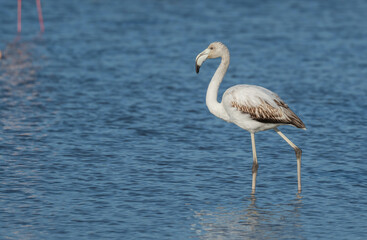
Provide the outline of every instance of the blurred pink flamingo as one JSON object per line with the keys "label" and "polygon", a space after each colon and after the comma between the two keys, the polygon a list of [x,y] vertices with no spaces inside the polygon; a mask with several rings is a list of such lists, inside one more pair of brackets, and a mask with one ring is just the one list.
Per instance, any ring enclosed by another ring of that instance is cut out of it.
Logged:
{"label": "blurred pink flamingo", "polygon": [[[44,27],[42,13],[41,4],[40,0],[36,0],[37,9],[38,13],[38,15],[40,26],[40,31],[43,32],[44,32]],[[17,29],[20,34],[21,30],[21,0],[18,0],[18,12],[17,10],[18,16],[18,20]]]}

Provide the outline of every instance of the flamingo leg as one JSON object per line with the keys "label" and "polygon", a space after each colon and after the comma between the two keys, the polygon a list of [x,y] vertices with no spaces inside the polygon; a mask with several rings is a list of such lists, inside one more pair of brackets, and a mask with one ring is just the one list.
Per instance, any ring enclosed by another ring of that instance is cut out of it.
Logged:
{"label": "flamingo leg", "polygon": [[44,32],[43,16],[42,15],[41,3],[40,0],[36,0],[38,14],[40,26],[40,31],[43,32]]}
{"label": "flamingo leg", "polygon": [[252,177],[252,194],[256,193],[255,192],[256,184],[256,180],[258,168],[257,158],[256,151],[255,141],[255,137],[254,133],[251,133],[251,140],[252,144],[253,158]]}
{"label": "flamingo leg", "polygon": [[297,161],[297,169],[298,187],[298,191],[300,194],[301,190],[301,160],[302,150],[299,148],[286,137],[279,129],[275,128],[274,129],[289,145],[295,150]]}
{"label": "flamingo leg", "polygon": [[18,0],[18,4],[17,13],[18,16],[17,17],[18,22],[17,23],[17,30],[20,34],[21,30],[21,0]]}

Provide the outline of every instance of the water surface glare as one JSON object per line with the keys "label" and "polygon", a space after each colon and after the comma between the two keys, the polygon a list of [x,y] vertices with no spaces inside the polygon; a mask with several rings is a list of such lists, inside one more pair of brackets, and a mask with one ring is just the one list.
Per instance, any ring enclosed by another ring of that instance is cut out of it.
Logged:
{"label": "water surface glare", "polygon": [[[16,39],[16,1],[5,1],[0,8],[0,49],[5,57],[0,60],[0,218],[0,239],[365,239],[367,235],[367,162],[367,126],[367,3],[363,1],[223,1],[157,1],[140,0],[114,1],[42,1],[45,33],[40,36],[35,1],[22,1],[22,35]],[[305,123],[308,130],[304,131],[290,127],[281,127],[282,132],[303,150],[302,169],[303,192],[297,195],[296,159],[293,151],[273,130],[256,134],[259,169],[256,195],[251,195],[251,176],[252,158],[250,134],[211,115],[205,105],[206,88],[219,60],[206,61],[197,76],[194,69],[195,56],[214,41],[223,41],[231,51],[231,64],[220,89],[219,96],[230,86],[241,83],[261,85],[279,94]]]}

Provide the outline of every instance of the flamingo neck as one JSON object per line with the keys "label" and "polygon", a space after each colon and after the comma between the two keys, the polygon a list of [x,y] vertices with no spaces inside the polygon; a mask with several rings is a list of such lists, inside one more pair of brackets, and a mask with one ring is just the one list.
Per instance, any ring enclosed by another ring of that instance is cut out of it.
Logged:
{"label": "flamingo neck", "polygon": [[229,53],[228,50],[223,55],[220,64],[212,78],[207,90],[206,99],[206,104],[210,112],[214,115],[226,121],[229,121],[229,117],[223,106],[223,104],[218,102],[217,97],[218,99],[218,92],[220,85],[227,70],[229,65],[230,59]]}

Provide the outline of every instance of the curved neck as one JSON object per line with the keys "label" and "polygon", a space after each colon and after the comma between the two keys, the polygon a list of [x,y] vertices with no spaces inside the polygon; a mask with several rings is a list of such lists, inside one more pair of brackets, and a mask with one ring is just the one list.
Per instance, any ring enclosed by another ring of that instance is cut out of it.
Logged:
{"label": "curved neck", "polygon": [[224,108],[221,102],[220,104],[217,99],[219,87],[228,68],[230,60],[230,56],[228,50],[223,55],[221,59],[221,62],[215,73],[212,78],[207,90],[206,99],[206,104],[210,112],[214,115],[226,121],[229,121],[229,117]]}

